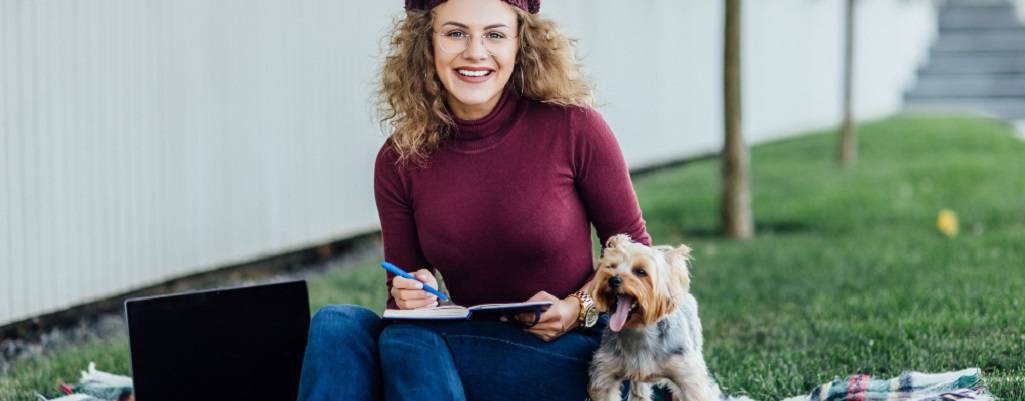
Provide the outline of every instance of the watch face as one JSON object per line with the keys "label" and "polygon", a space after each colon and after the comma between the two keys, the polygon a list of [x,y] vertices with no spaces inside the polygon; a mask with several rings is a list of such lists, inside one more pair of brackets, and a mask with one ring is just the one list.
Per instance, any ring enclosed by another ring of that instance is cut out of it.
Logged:
{"label": "watch face", "polygon": [[587,309],[585,313],[584,323],[585,327],[592,327],[597,321],[599,314],[596,308],[592,307]]}

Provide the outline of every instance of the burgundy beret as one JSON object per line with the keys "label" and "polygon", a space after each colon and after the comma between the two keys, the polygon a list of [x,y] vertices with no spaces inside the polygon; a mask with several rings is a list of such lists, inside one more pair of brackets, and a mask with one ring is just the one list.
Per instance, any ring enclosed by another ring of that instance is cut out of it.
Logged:
{"label": "burgundy beret", "polygon": [[[406,10],[414,9],[421,10],[430,10],[444,2],[447,0],[406,0]],[[540,7],[540,0],[503,0],[510,4],[518,7],[533,14],[538,14]]]}

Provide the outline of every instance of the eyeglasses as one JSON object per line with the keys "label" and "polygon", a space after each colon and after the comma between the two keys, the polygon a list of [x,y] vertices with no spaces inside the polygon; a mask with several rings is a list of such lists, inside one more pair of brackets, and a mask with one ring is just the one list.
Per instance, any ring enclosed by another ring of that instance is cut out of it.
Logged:
{"label": "eyeglasses", "polygon": [[[443,51],[450,53],[462,53],[468,48],[472,35],[462,30],[452,30],[450,31],[437,32],[437,43]],[[507,51],[516,45],[516,40],[517,36],[510,36],[501,32],[493,31],[480,34],[481,41],[485,49],[491,54]]]}

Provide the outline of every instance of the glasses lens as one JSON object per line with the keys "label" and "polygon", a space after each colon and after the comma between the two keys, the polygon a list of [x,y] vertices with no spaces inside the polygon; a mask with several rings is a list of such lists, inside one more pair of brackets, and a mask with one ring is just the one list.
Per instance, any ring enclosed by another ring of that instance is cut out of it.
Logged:
{"label": "glasses lens", "polygon": [[460,32],[449,32],[451,33],[442,32],[437,35],[438,43],[443,51],[453,53],[464,51],[468,42],[468,35]]}
{"label": "glasses lens", "polygon": [[492,53],[505,52],[514,44],[514,40],[512,38],[505,36],[495,34],[497,35],[485,35],[483,41],[488,51]]}

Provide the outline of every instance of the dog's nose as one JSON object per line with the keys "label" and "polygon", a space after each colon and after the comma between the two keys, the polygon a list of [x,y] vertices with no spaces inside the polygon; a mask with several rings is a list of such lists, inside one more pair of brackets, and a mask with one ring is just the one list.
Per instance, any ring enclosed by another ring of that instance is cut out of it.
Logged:
{"label": "dog's nose", "polygon": [[618,276],[612,276],[608,281],[610,286],[614,288],[615,288],[619,287],[622,283],[622,279],[617,275]]}

